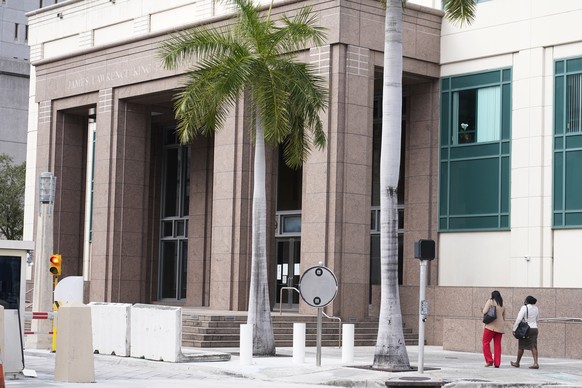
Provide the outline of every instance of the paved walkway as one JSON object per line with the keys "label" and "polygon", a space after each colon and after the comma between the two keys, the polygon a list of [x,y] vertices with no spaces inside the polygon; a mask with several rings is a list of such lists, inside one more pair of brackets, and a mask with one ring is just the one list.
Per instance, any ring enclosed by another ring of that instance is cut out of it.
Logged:
{"label": "paved walkway", "polygon": [[[540,357],[540,370],[527,369],[532,361],[531,357],[524,357],[521,368],[510,367],[509,362],[515,357],[503,355],[501,368],[485,368],[482,354],[446,351],[439,347],[427,346],[424,353],[424,374],[414,371],[396,373],[370,370],[374,352],[374,347],[355,347],[354,362],[349,365],[342,364],[342,348],[322,348],[321,366],[316,366],[316,348],[307,348],[304,364],[293,364],[292,348],[278,348],[276,357],[254,358],[251,366],[242,366],[236,349],[201,350],[190,348],[182,349],[194,361],[179,363],[158,362],[132,358],[101,355],[94,355],[96,384],[64,383],[54,381],[54,354],[47,351],[25,350],[26,369],[35,371],[38,377],[6,376],[6,387],[84,387],[88,388],[139,387],[155,388],[192,387],[200,388],[215,387],[267,387],[288,388],[326,386],[349,387],[386,387],[386,381],[400,383],[441,382],[447,387],[554,387],[558,385],[564,387],[582,387],[582,360],[555,359]],[[417,368],[418,346],[409,346],[408,351],[411,365]],[[226,354],[232,354],[229,361],[207,361]]]}

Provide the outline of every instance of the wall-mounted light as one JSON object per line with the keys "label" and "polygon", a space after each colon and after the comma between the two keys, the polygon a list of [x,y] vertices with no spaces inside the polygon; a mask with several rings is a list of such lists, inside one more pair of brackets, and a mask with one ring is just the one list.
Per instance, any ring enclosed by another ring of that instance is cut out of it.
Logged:
{"label": "wall-mounted light", "polygon": [[61,13],[57,13],[57,18],[62,19],[63,19],[63,14]]}

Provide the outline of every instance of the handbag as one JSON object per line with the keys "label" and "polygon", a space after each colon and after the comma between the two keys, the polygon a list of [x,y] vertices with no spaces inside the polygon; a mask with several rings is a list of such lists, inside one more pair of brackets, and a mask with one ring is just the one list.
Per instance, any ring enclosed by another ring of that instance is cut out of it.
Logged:
{"label": "handbag", "polygon": [[487,324],[491,323],[497,319],[496,311],[496,307],[494,304],[492,307],[491,305],[486,314],[484,314],[483,319],[483,323]]}
{"label": "handbag", "polygon": [[[517,339],[523,339],[527,337],[530,329],[529,325],[524,318],[518,325],[515,331],[514,332],[514,337]],[[528,312],[527,305],[526,307],[526,318]]]}

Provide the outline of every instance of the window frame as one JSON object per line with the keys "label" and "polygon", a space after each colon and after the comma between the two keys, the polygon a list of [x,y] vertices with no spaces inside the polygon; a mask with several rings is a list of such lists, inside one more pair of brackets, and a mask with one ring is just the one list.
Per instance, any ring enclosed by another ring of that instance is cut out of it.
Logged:
{"label": "window frame", "polygon": [[[439,139],[439,215],[438,228],[439,232],[477,231],[490,230],[510,230],[511,125],[512,68],[502,68],[483,72],[463,74],[441,78],[441,110]],[[498,140],[455,144],[453,137],[454,110],[453,95],[459,91],[484,89],[493,86],[500,86],[500,132]],[[474,175],[479,176],[472,181],[467,178]],[[479,169],[478,174],[474,174],[475,168]]]}

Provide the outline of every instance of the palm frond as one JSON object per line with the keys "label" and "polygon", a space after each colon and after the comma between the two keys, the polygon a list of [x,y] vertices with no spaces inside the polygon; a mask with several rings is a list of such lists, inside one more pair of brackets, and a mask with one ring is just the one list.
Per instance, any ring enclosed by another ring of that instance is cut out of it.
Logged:
{"label": "palm frond", "polygon": [[442,5],[448,19],[452,22],[461,26],[463,26],[464,23],[471,24],[475,17],[476,11],[476,0],[442,0]]}

